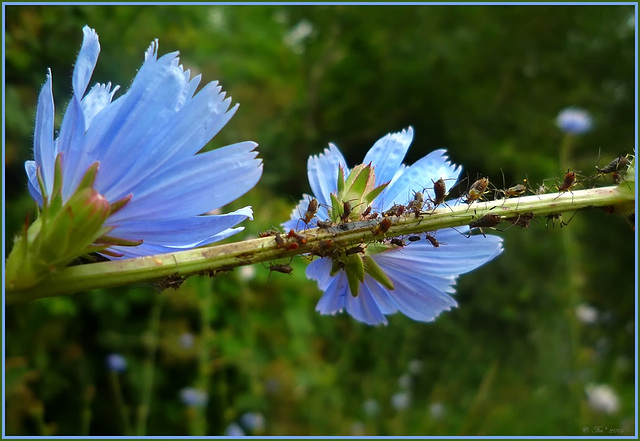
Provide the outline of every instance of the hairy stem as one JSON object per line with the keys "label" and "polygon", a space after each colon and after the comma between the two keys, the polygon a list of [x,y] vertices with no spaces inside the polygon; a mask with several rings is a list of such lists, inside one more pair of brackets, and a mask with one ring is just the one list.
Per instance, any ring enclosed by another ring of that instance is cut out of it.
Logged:
{"label": "hairy stem", "polygon": [[[165,287],[180,281],[185,277],[196,274],[214,275],[240,266],[286,258],[312,252],[322,241],[325,246],[330,239],[332,249],[353,247],[363,242],[369,242],[384,237],[376,233],[378,219],[335,225],[327,229],[310,229],[299,232],[306,237],[306,243],[299,245],[295,237],[287,238],[283,232],[284,245],[280,244],[272,236],[160,255],[125,260],[104,262],[68,267],[59,271],[35,287],[25,290],[6,290],[6,300],[8,304],[100,288],[105,288],[164,279]],[[421,212],[418,217],[411,213],[398,217],[390,216],[391,225],[384,234],[385,238],[438,230],[442,228],[465,226],[486,214],[499,215],[503,220],[517,219],[519,215],[532,213],[537,217],[551,216],[565,212],[597,207],[610,207],[612,212],[633,212],[635,205],[635,193],[631,187],[635,183],[631,181],[614,186],[489,201],[451,207],[446,206],[432,211]]]}

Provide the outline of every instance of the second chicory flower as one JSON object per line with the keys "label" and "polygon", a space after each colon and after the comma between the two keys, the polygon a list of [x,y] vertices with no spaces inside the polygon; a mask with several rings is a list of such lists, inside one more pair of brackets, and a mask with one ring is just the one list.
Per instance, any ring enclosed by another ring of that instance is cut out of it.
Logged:
{"label": "second chicory flower", "polygon": [[[334,314],[345,310],[357,320],[370,324],[387,324],[386,316],[399,311],[411,318],[420,321],[432,321],[443,311],[457,305],[452,296],[457,277],[476,268],[493,259],[502,252],[502,240],[494,235],[466,237],[451,228],[437,231],[438,248],[424,239],[404,247],[386,246],[382,244],[371,244],[358,253],[339,252],[330,257],[314,260],[306,269],[307,276],[317,281],[319,287],[324,293],[316,308],[322,314]],[[413,128],[387,135],[376,142],[366,155],[362,164],[350,169],[338,148],[332,144],[320,155],[308,159],[308,176],[313,196],[305,195],[293,212],[290,220],[283,224],[285,228],[298,228],[300,213],[305,213],[311,200],[318,199],[317,217],[310,220],[309,226],[317,226],[317,219],[335,222],[346,222],[363,218],[367,212],[386,213],[396,204],[409,204],[413,194],[425,192],[425,199],[435,200],[433,190],[423,186],[441,179],[455,183],[462,169],[447,161],[446,150],[435,150],[409,167],[401,163],[413,139]]]}

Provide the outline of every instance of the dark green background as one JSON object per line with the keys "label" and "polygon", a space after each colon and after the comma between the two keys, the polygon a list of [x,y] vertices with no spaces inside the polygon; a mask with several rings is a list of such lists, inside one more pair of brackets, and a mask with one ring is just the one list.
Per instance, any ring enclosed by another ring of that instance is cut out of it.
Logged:
{"label": "dark green background", "polygon": [[[111,351],[125,354],[130,366],[119,380],[134,421],[140,402],[151,403],[146,435],[220,434],[245,411],[260,411],[266,416],[265,435],[584,435],[583,427],[607,426],[634,435],[634,233],[623,219],[594,210],[577,214],[566,229],[535,220],[529,228],[504,231],[505,253],[490,264],[460,279],[456,296],[460,307],[425,325],[395,314],[387,327],[366,327],[347,316],[323,317],[313,311],[321,293],[304,276],[305,259],[294,260],[291,278],[257,266],[255,276],[243,279],[239,270],[215,279],[192,278],[179,289],[159,293],[149,286],[104,290],[6,308],[6,434],[117,435],[124,430],[103,359]],[[526,177],[533,186],[544,182],[551,188],[568,167],[590,177],[601,155],[601,165],[634,147],[634,7],[624,6],[6,6],[6,246],[34,206],[27,194],[23,162],[30,158],[36,99],[49,66],[52,70],[58,124],[69,98],[72,68],[82,40],[81,26],[88,24],[99,32],[102,52],[91,83],[110,81],[127,89],[151,40],[159,38],[161,54],[180,49],[182,63],[207,81],[218,80],[241,109],[209,146],[256,140],[265,165],[263,180],[250,193],[226,209],[252,204],[256,215],[237,240],[284,221],[302,192],[307,192],[306,159],[334,141],[353,166],[380,136],[413,125],[416,134],[406,162],[410,163],[442,146],[473,180],[477,174],[488,175],[496,186],[513,185]],[[569,164],[559,162],[559,148],[563,135],[554,124],[557,113],[568,105],[586,108],[594,118],[594,130],[575,139]],[[584,388],[589,384],[609,384],[617,392],[622,407],[615,415],[604,415],[589,408]],[[423,362],[423,371],[411,375],[411,406],[400,411],[389,403],[412,359]],[[210,400],[206,410],[187,409],[179,402],[178,390],[189,385],[208,388]],[[599,321],[591,326],[576,319],[576,305],[588,304],[600,310]],[[301,23],[311,25],[312,33],[294,46],[286,43]],[[179,347],[178,336],[187,330],[197,336],[193,350]],[[380,404],[379,415],[367,415],[362,404],[371,398]],[[153,397],[148,401],[141,393],[153,370]],[[446,413],[438,419],[428,411],[433,403],[443,404]]]}

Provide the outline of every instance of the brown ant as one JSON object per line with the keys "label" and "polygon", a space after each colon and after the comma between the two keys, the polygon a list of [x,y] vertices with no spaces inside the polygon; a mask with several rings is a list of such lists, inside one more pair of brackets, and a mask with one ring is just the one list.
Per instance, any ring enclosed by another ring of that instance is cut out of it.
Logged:
{"label": "brown ant", "polygon": [[373,234],[377,236],[385,234],[389,229],[392,225],[392,221],[388,218],[387,219],[386,217],[381,220],[373,231]]}
{"label": "brown ant", "polygon": [[492,214],[486,214],[480,218],[473,221],[468,224],[470,229],[469,233],[466,237],[471,237],[471,229],[478,228],[482,235],[486,238],[486,236],[481,228],[490,228],[495,226],[502,222],[501,216]]}
{"label": "brown ant", "polygon": [[559,186],[557,186],[558,191],[562,193],[569,191],[575,184],[576,179],[576,175],[575,171],[573,172],[572,172],[568,169],[564,176],[563,181]]}
{"label": "brown ant", "polygon": [[308,225],[315,216],[317,212],[318,208],[318,203],[317,199],[313,198],[309,201],[309,203],[307,209],[304,216],[301,220],[307,225]]}
{"label": "brown ant", "polygon": [[295,230],[291,229],[290,230],[287,236],[289,238],[295,238],[295,239],[299,245],[303,245],[307,243],[307,237],[303,235],[298,233]]}
{"label": "brown ant", "polygon": [[611,173],[613,181],[615,185],[619,185],[623,181],[627,171],[626,168],[628,168],[630,164],[629,155],[627,154],[625,155],[620,155],[604,167],[603,168],[595,167],[598,172],[597,176]]}
{"label": "brown ant", "polygon": [[316,245],[311,249],[311,254],[316,255],[320,257],[326,257],[334,253],[336,251],[333,249],[334,245],[333,240],[329,239],[325,239],[327,240],[322,240]]}
{"label": "brown ant", "polygon": [[269,279],[271,274],[271,273],[275,271],[278,272],[285,274],[291,275],[293,268],[288,264],[270,264],[269,267],[265,266],[265,268],[269,269]]}
{"label": "brown ant", "polygon": [[333,222],[331,220],[323,221],[318,220],[316,223],[317,223],[318,228],[324,229],[328,229],[332,227],[333,226]]}
{"label": "brown ant", "polygon": [[364,253],[365,251],[366,246],[362,244],[359,245],[349,249],[345,250],[345,255],[350,255],[360,253]]}
{"label": "brown ant", "polygon": [[531,221],[534,217],[534,213],[533,212],[529,212],[527,213],[523,213],[518,215],[517,218],[511,219],[508,220],[511,221],[513,225],[517,225],[523,228],[529,228]]}
{"label": "brown ant", "polygon": [[620,155],[613,160],[603,168],[595,167],[599,174],[606,174],[611,173],[618,172],[629,165],[630,161],[628,160],[629,155]]}
{"label": "brown ant", "polygon": [[554,200],[556,199],[566,192],[570,192],[572,196],[572,203],[573,201],[573,193],[571,189],[576,185],[576,172],[568,169],[564,176],[563,181],[560,185],[556,186],[559,194]]}
{"label": "brown ant", "polygon": [[435,237],[427,233],[425,239],[431,243],[436,248],[440,246],[440,244]]}
{"label": "brown ant", "polygon": [[278,231],[273,229],[269,229],[269,230],[262,232],[258,232],[259,237],[263,238],[265,237],[274,236],[279,233]]}
{"label": "brown ant", "polygon": [[396,238],[392,238],[390,241],[391,244],[401,248],[403,248],[406,244],[404,240],[405,239]]}
{"label": "brown ant", "polygon": [[343,202],[343,212],[340,216],[340,219],[345,223],[349,221],[349,219],[352,209],[350,202],[346,201],[347,202]]}
{"label": "brown ant", "polygon": [[552,227],[555,228],[555,221],[556,219],[560,220],[560,227],[566,227],[571,221],[576,214],[577,212],[576,210],[566,223],[565,221],[562,220],[562,216],[560,213],[556,213],[552,214],[546,216],[547,221],[546,226],[548,229],[548,224],[550,220],[552,223]]}
{"label": "brown ant", "polygon": [[489,179],[485,177],[477,180],[473,183],[467,193],[465,203],[470,204],[477,200],[481,199],[486,192],[489,185]]}
{"label": "brown ant", "polygon": [[285,246],[285,242],[279,232],[275,232],[274,234],[276,243],[277,244],[276,246],[277,248],[281,248]]}
{"label": "brown ant", "polygon": [[424,207],[424,200],[422,192],[414,192],[414,198],[407,204],[406,208],[410,211],[414,213],[415,217],[419,217],[423,207]]}
{"label": "brown ant", "polygon": [[446,188],[446,184],[444,178],[439,178],[437,181],[433,182],[434,186],[433,187],[435,198],[433,201],[434,207],[444,203],[444,200],[447,195]]}
{"label": "brown ant", "polygon": [[383,216],[387,217],[390,216],[394,216],[398,217],[402,215],[405,212],[406,208],[404,205],[398,204],[394,204],[391,208],[383,213]]}
{"label": "brown ant", "polygon": [[514,186],[510,187],[505,190],[497,190],[501,193],[502,193],[505,198],[512,197],[520,196],[525,193],[526,189],[525,185],[521,184],[517,184]]}

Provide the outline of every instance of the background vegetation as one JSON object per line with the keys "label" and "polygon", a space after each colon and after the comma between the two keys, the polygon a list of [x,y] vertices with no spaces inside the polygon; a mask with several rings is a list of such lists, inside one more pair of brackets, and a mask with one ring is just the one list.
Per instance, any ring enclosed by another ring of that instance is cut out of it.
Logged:
{"label": "background vegetation", "polygon": [[[107,435],[132,434],[163,435],[244,433],[274,435],[592,435],[597,427],[634,436],[635,359],[634,232],[624,220],[596,210],[577,214],[566,229],[539,219],[529,230],[515,229],[504,232],[505,252],[492,263],[458,280],[458,308],[425,325],[395,314],[387,327],[369,327],[346,316],[325,317],[313,311],[321,292],[304,275],[305,259],[295,259],[293,275],[271,274],[260,265],[214,278],[191,278],[179,289],[159,292],[151,285],[83,293],[6,308],[6,433],[12,435]],[[259,142],[266,173],[255,189],[233,206],[253,205],[256,218],[235,241],[284,221],[302,192],[308,191],[305,159],[334,141],[354,165],[380,136],[413,125],[416,133],[407,164],[442,146],[471,178],[483,173],[500,187],[520,182],[553,184],[570,167],[589,177],[601,156],[603,164],[634,147],[635,15],[632,6],[6,6],[5,171],[7,249],[33,204],[27,193],[23,162],[30,158],[36,98],[50,66],[59,120],[70,94],[72,69],[86,23],[97,30],[103,48],[92,83],[110,81],[127,89],[151,40],[159,37],[161,54],[180,49],[182,63],[207,81],[218,80],[241,109],[209,147],[250,139]],[[560,162],[559,148],[563,135],[553,121],[560,110],[571,105],[586,108],[594,118],[594,130],[576,139],[568,163]],[[598,409],[587,393],[589,385],[609,385],[617,397],[619,407],[608,413]],[[208,393],[207,405],[185,405],[180,390],[190,386]],[[109,371],[104,359],[110,353],[122,354],[128,363],[125,372]]]}

